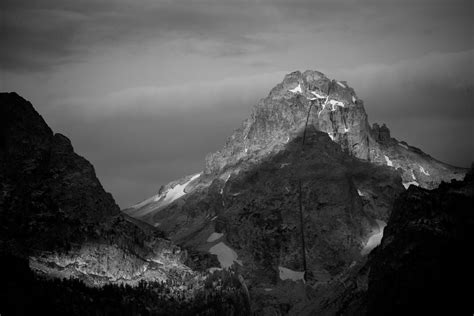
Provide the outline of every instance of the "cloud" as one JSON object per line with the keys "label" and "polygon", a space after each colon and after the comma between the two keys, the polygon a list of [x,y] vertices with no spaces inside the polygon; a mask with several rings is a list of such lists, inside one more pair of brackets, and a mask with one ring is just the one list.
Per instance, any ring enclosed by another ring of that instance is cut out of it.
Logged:
{"label": "cloud", "polygon": [[366,101],[366,106],[370,115],[379,118],[383,117],[395,119],[397,116],[401,118],[419,118],[474,119],[474,109],[472,105],[474,101],[474,50],[470,50],[452,53],[431,53],[421,57],[390,64],[369,64],[336,71],[337,75],[346,79],[356,90],[359,96]]}
{"label": "cloud", "polygon": [[365,107],[371,122],[386,122],[392,132],[393,137],[419,147],[436,158],[455,165],[468,167],[474,159],[474,144],[472,140],[474,133],[474,50],[452,53],[431,53],[421,57],[390,64],[370,64],[348,69],[340,69],[334,72],[338,78],[343,78],[354,88],[359,97],[365,101]]}
{"label": "cloud", "polygon": [[252,76],[239,77],[198,83],[159,87],[137,87],[114,92],[98,98],[89,97],[58,99],[53,106],[43,107],[41,113],[54,130],[70,137],[76,151],[85,156],[92,162],[105,188],[111,191],[119,204],[124,207],[155,194],[159,186],[177,178],[203,170],[205,154],[218,150],[232,133],[250,113],[251,107],[257,103],[259,99],[265,97],[276,83],[281,81],[286,71]]}
{"label": "cloud", "polygon": [[354,46],[351,54],[357,56],[359,50],[365,55],[385,49],[401,54],[400,43],[420,48],[443,45],[451,47],[472,45],[471,18],[472,2],[464,0],[442,1],[317,1],[232,0],[170,1],[81,0],[75,1],[45,0],[4,0],[1,5],[2,23],[0,34],[5,43],[0,51],[0,67],[11,72],[46,71],[65,64],[84,61],[97,52],[103,53],[106,48],[123,49],[122,45],[153,45],[163,47],[179,44],[181,49],[191,54],[198,54],[215,58],[231,58],[248,55],[271,54],[296,49],[314,49],[315,45],[324,42],[319,49],[327,49],[334,53],[346,50],[341,43]]}
{"label": "cloud", "polygon": [[330,77],[348,81],[365,103],[371,122],[387,122],[396,138],[406,140],[447,162],[464,165],[473,155],[473,69],[472,0],[437,1],[393,1],[233,0],[167,1],[85,0],[75,1],[53,0],[4,0],[0,2],[2,16],[0,66],[6,88],[23,92],[26,98],[30,98],[53,129],[69,136],[78,152],[92,161],[105,187],[111,191],[123,207],[155,193],[160,184],[202,170],[205,153],[216,151],[250,113],[250,108],[290,71],[310,68],[323,71]]}
{"label": "cloud", "polygon": [[199,112],[208,112],[216,109],[228,111],[233,111],[236,104],[244,105],[246,109],[257,100],[265,95],[275,83],[281,81],[286,72],[275,72],[273,73],[264,73],[259,75],[236,77],[211,81],[185,83],[169,86],[140,86],[116,91],[100,96],[74,97],[56,100],[53,105],[54,111],[69,112],[89,120],[95,120],[107,117],[160,117],[166,117]]}
{"label": "cloud", "polygon": [[188,1],[148,1],[140,2],[116,0],[104,1],[79,1],[69,2],[53,0],[43,1],[18,1],[2,2],[2,26],[0,33],[6,44],[0,52],[0,67],[10,71],[43,71],[67,62],[78,62],[92,52],[108,46],[123,43],[159,42],[159,46],[179,39],[183,49],[188,49],[190,53],[199,53],[217,56],[234,56],[269,45],[264,41],[256,41],[250,37],[257,30],[261,30],[270,21],[259,16],[262,6],[253,6],[254,10],[249,11],[237,1],[232,1],[200,3]]}

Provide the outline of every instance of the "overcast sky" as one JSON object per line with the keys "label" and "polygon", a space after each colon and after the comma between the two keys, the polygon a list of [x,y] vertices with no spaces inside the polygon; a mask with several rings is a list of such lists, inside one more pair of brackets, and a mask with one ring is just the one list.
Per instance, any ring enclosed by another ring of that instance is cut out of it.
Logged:
{"label": "overcast sky", "polygon": [[32,103],[53,129],[70,137],[77,152],[92,162],[105,188],[112,193],[122,208],[154,195],[162,184],[203,169],[205,154],[220,148],[225,140],[249,113],[251,107],[289,72],[310,69],[322,71],[329,77],[347,81],[365,102],[370,122],[386,122],[395,138],[421,148],[436,158],[454,165],[468,166],[474,159],[474,2],[470,0],[391,1],[239,0],[152,0],[137,1],[131,0],[1,0],[0,91],[17,91]]}

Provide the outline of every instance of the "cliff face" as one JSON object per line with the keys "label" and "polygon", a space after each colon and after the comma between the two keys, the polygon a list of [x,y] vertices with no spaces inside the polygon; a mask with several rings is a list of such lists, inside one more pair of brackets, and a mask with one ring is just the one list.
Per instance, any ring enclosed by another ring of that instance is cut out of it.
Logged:
{"label": "cliff face", "polygon": [[327,133],[331,139],[340,144],[344,150],[356,157],[364,159],[368,159],[370,155],[368,148],[371,140],[370,131],[362,101],[356,95],[353,89],[349,87],[347,83],[329,79],[322,73],[315,71],[307,71],[302,74],[298,71],[285,76],[283,82],[274,87],[266,98],[262,99],[254,108],[250,117],[242,125],[227,141],[223,149],[207,156],[205,173],[214,173],[237,164],[241,160],[250,161],[262,158],[265,154],[280,150],[281,146],[298,135],[304,129],[310,106],[312,107],[308,122],[310,127]]}
{"label": "cliff face", "polygon": [[474,215],[472,211],[474,204],[474,168],[464,180],[441,184],[438,189],[428,190],[414,186],[400,195],[396,201],[388,223],[384,230],[382,242],[368,257],[347,269],[336,279],[317,289],[311,295],[307,302],[302,302],[291,311],[296,315],[331,315],[335,314],[358,315],[402,315],[409,314],[464,315],[472,314],[474,307],[472,293],[469,289],[474,280],[474,273],[472,269],[474,262],[469,252],[474,236]]}
{"label": "cliff face", "polygon": [[[437,161],[418,149],[390,137],[390,130],[384,125],[380,126],[375,124],[371,129],[363,102],[345,81],[331,80],[320,72],[308,70],[302,73],[297,71],[287,75],[282,82],[272,89],[268,96],[260,101],[254,108],[250,117],[227,140],[223,149],[206,157],[205,174],[217,174],[226,169],[237,168],[242,161],[256,163],[269,153],[280,151],[283,145],[300,133],[308,120],[309,127],[327,133],[332,140],[340,145],[343,150],[352,156],[378,164],[383,164],[400,170],[403,181],[407,187],[411,184],[434,189],[442,180],[462,179],[465,170],[447,165]],[[310,106],[311,111],[308,117]]]}
{"label": "cliff face", "polygon": [[135,225],[132,219],[122,214],[110,194],[105,191],[96,177],[93,166],[85,159],[75,153],[69,140],[61,134],[54,134],[30,103],[14,93],[1,93],[0,98],[0,209],[0,251],[4,253],[29,258],[31,267],[40,272],[64,277],[79,276],[91,284],[121,281],[135,283],[142,279],[161,280],[166,279],[166,271],[172,268],[189,272],[190,269],[182,264],[186,259],[186,254],[169,241],[159,238],[159,234],[145,224]]}
{"label": "cliff face", "polygon": [[[198,251],[216,254],[221,267],[233,265],[250,285],[250,294],[255,312],[263,313],[282,312],[286,308],[291,308],[306,297],[302,288],[303,255],[301,240],[301,220],[299,210],[299,186],[301,182],[303,227],[306,245],[305,254],[308,268],[306,284],[317,287],[340,275],[354,261],[359,259],[370,238],[378,228],[378,220],[387,221],[393,200],[403,189],[400,176],[391,168],[365,162],[348,155],[324,133],[314,130],[306,134],[305,143],[302,147],[302,136],[295,137],[278,152],[261,160],[259,164],[244,163],[239,166],[239,172],[226,172],[222,178],[201,174],[182,181],[191,190],[167,205],[164,201],[170,198],[166,193],[151,200],[162,205],[158,212],[150,211],[145,207],[139,210],[145,214],[142,218],[158,227],[174,242]],[[287,291],[294,293],[287,297]],[[278,305],[287,306],[282,310]]]}
{"label": "cliff face", "polygon": [[[418,149],[391,137],[388,127],[379,125],[369,125],[363,102],[346,82],[329,79],[319,71],[292,72],[253,108],[251,116],[230,136],[222,149],[207,156],[204,172],[192,176],[188,176],[161,187],[158,194],[123,211],[130,216],[155,226],[166,234],[174,242],[204,253],[216,254],[222,267],[233,265],[241,271],[252,287],[251,296],[257,309],[269,298],[270,304],[282,304],[289,308],[286,312],[273,306],[275,312],[287,313],[289,309],[298,306],[306,295],[296,290],[302,280],[303,259],[301,231],[303,229],[307,245],[305,255],[308,267],[307,284],[317,287],[343,276],[355,261],[357,263],[379,243],[385,223],[389,218],[396,197],[411,185],[430,188],[436,187],[442,180],[460,179],[466,171],[441,163]],[[302,216],[299,215],[299,186],[301,182]],[[287,297],[286,293],[294,290],[295,296]]]}
{"label": "cliff face", "polygon": [[387,315],[399,315],[409,311],[413,313],[450,314],[472,314],[474,307],[472,299],[472,291],[467,290],[474,281],[473,265],[474,261],[469,253],[474,239],[474,170],[471,169],[465,180],[441,184],[439,188],[430,191],[419,188],[412,187],[396,201],[381,244],[372,258],[368,287],[368,315],[377,315],[383,307]]}

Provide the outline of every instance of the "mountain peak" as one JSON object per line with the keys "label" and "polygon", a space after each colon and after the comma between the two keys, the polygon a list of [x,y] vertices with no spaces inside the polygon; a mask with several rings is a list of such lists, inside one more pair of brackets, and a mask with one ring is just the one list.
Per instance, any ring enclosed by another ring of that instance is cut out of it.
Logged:
{"label": "mountain peak", "polygon": [[236,164],[240,161],[263,157],[269,153],[279,150],[305,128],[308,119],[308,127],[327,133],[332,140],[337,142],[347,151],[359,158],[368,159],[369,155],[367,143],[370,136],[370,130],[363,105],[356,95],[354,90],[343,81],[331,80],[319,71],[308,70],[302,73],[298,70],[285,76],[282,82],[278,84],[272,89],[267,97],[261,100],[253,110],[251,115],[235,133],[227,139],[226,144],[222,150],[208,156],[205,173],[214,173]]}
{"label": "mountain peak", "polygon": [[[386,125],[375,124],[371,127],[362,101],[357,96],[354,90],[344,81],[330,79],[319,71],[308,70],[303,72],[297,71],[287,74],[252,110],[251,114],[242,124],[226,141],[222,149],[207,155],[204,170],[200,177],[187,186],[189,178],[184,178],[170,183],[157,195],[126,210],[126,214],[142,219],[145,212],[151,224],[155,225],[154,214],[165,207],[156,201],[166,195],[173,188],[179,184],[186,194],[207,187],[215,180],[225,184],[232,176],[260,165],[271,157],[283,151],[293,148],[302,141],[301,134],[314,132],[325,133],[333,144],[339,146],[344,153],[356,159],[388,167],[400,175],[404,186],[414,185],[429,188],[437,187],[441,181],[448,181],[462,178],[467,170],[450,166],[434,159],[417,148],[392,138],[390,131]],[[309,142],[306,146],[308,151],[317,151],[319,147]],[[185,194],[175,203],[187,198]],[[174,202],[164,208],[173,208]]]}
{"label": "mountain peak", "polygon": [[[329,78],[319,71],[307,70],[303,72],[295,71],[288,74],[274,87],[266,98],[261,99],[253,109],[251,115],[227,140],[222,149],[206,157],[205,174],[218,174],[229,169],[239,170],[242,163],[256,164],[270,154],[278,152],[291,140],[301,133],[305,127],[327,133],[331,140],[339,144],[344,151],[357,158],[401,170],[403,180],[407,185],[414,184],[429,188],[436,187],[442,180],[461,179],[466,170],[457,169],[437,161],[413,147],[391,137],[388,127],[376,123],[370,128],[363,102],[346,82]],[[431,169],[435,175],[426,170]]]}

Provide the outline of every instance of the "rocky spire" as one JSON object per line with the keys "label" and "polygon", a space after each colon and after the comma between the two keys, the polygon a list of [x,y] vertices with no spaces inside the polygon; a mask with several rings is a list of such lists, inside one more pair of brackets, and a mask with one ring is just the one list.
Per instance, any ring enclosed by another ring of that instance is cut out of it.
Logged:
{"label": "rocky spire", "polygon": [[234,134],[228,138],[223,149],[208,156],[206,160],[206,174],[215,173],[236,165],[241,161],[258,160],[270,153],[277,151],[283,146],[302,132],[306,121],[306,114],[312,102],[316,107],[309,118],[308,128],[326,132],[332,140],[340,144],[343,149],[352,155],[362,159],[368,159],[370,154],[368,147],[371,140],[370,130],[362,101],[357,96],[354,90],[344,81],[331,80],[320,72],[308,70],[302,73],[298,71],[286,75],[283,81],[275,86],[266,98],[262,99],[254,108],[250,116]]}

